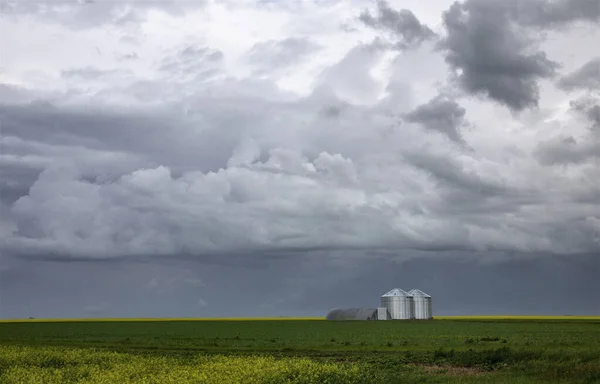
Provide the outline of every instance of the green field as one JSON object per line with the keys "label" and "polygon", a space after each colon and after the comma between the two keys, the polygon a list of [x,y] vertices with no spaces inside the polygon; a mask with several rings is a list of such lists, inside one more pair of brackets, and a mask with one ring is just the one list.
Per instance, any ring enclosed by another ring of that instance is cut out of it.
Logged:
{"label": "green field", "polygon": [[129,320],[45,321],[0,322],[0,383],[336,383],[600,383],[600,318],[586,317],[500,317],[445,318],[431,321],[331,322],[319,320],[195,320],[191,319],[154,321]]}

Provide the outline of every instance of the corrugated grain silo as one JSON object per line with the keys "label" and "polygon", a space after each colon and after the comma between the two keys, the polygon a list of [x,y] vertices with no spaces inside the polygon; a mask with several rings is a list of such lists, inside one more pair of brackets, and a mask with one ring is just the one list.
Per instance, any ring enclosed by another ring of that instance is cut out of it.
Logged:
{"label": "corrugated grain silo", "polygon": [[432,300],[431,296],[418,289],[413,289],[407,293],[413,297],[414,309],[414,315],[415,319],[432,319]]}
{"label": "corrugated grain silo", "polygon": [[381,306],[387,308],[389,313],[390,313],[393,320],[400,319],[406,320],[414,318],[413,311],[413,297],[403,290],[398,288],[395,288],[385,294],[381,298]]}

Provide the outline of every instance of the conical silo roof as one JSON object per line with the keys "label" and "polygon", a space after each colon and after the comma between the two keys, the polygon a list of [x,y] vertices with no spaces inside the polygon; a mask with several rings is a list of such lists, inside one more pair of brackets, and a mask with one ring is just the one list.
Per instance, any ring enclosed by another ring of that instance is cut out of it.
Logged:
{"label": "conical silo roof", "polygon": [[407,292],[403,290],[398,288],[395,288],[381,296],[383,297],[398,296],[404,296],[402,297],[410,296]]}
{"label": "conical silo roof", "polygon": [[422,297],[431,298],[431,296],[422,291],[418,289],[413,289],[407,293],[409,294],[409,295],[418,297]]}

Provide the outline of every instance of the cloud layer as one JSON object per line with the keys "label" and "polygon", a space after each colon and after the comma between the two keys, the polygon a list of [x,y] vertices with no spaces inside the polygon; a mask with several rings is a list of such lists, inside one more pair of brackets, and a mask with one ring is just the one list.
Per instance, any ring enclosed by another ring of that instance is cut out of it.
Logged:
{"label": "cloud layer", "polygon": [[[169,257],[226,258],[241,254],[301,253],[338,250],[396,252],[407,250],[515,251],[536,254],[575,254],[600,252],[600,116],[598,59],[586,43],[600,37],[597,2],[576,0],[522,2],[471,0],[439,4],[438,14],[408,10],[383,1],[353,7],[344,2],[262,5],[247,1],[233,9],[224,3],[103,6],[93,13],[82,5],[62,5],[67,11],[18,6],[1,22],[4,30],[21,36],[21,44],[35,48],[26,52],[10,42],[0,42],[0,49],[10,58],[0,78],[2,250],[18,256],[59,259],[113,259],[144,256]],[[580,42],[557,57],[553,41],[566,36]],[[58,47],[44,62],[44,46]],[[59,47],[69,47],[72,56],[62,55]]]}

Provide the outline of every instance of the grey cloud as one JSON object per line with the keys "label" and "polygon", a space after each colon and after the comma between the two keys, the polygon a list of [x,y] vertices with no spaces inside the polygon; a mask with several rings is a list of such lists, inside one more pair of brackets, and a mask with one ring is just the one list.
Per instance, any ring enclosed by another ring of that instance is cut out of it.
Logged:
{"label": "grey cloud", "polygon": [[475,173],[466,171],[463,167],[457,160],[444,157],[438,154],[419,152],[407,153],[404,157],[407,162],[416,167],[423,170],[433,176],[434,180],[452,189],[457,189],[464,193],[465,200],[471,200],[474,195],[480,195],[480,197],[491,197],[495,195],[502,195],[508,193],[508,189],[501,184],[493,180],[486,180]]}
{"label": "grey cloud", "polygon": [[575,164],[584,162],[592,157],[600,157],[600,140],[589,140],[579,144],[576,139],[571,136],[566,137],[559,137],[539,143],[534,153],[537,158],[542,164],[546,165],[567,164],[571,163]]}
{"label": "grey cloud", "polygon": [[[456,227],[444,229],[446,235],[452,236],[446,242],[447,249],[462,249],[449,247],[450,239],[468,242],[476,249],[491,251],[505,251],[509,250],[520,251],[527,249],[560,254],[559,248],[565,246],[576,252],[586,252],[585,249],[594,249],[598,246],[595,233],[600,227],[599,212],[596,206],[600,193],[597,187],[592,187],[594,178],[598,176],[599,172],[592,172],[582,177],[577,177],[578,186],[562,185],[558,188],[552,184],[555,180],[548,180],[548,186],[537,185],[534,190],[532,185],[507,184],[505,180],[482,175],[455,160],[432,153],[414,152],[403,157],[412,165],[427,172],[433,179],[437,197],[421,206],[428,217],[453,217]],[[561,245],[556,244],[550,248],[545,247],[549,237],[560,238]],[[505,236],[511,237],[511,246],[501,245]],[[559,212],[565,215],[560,223],[553,216]],[[433,193],[429,189],[423,193]]]}
{"label": "grey cloud", "polygon": [[466,110],[462,107],[454,100],[443,95],[439,95],[426,103],[418,107],[404,117],[410,122],[419,123],[425,128],[432,131],[436,131],[446,136],[451,140],[462,145],[464,142],[460,132],[460,127],[465,124],[465,118]]}
{"label": "grey cloud", "polygon": [[18,17],[22,15],[32,15],[48,21],[58,23],[77,29],[81,29],[93,27],[110,23],[122,24],[131,21],[136,22],[141,21],[141,15],[137,12],[128,7],[127,3],[102,2],[92,3],[78,3],[71,1],[66,1],[54,0],[52,1],[43,3],[26,1],[10,2],[4,7],[4,14],[8,17]]}
{"label": "grey cloud", "polygon": [[561,78],[557,85],[566,90],[585,89],[592,91],[596,90],[600,90],[600,58],[596,58],[591,60],[575,71]]}
{"label": "grey cloud", "polygon": [[[104,260],[125,257],[184,255],[206,261],[232,258],[232,253],[308,252],[322,250],[483,249],[538,250],[568,253],[597,247],[591,235],[596,222],[587,218],[598,209],[576,201],[567,181],[560,195],[570,213],[567,231],[560,222],[550,225],[561,212],[550,211],[544,188],[524,190],[514,179],[505,181],[492,175],[471,170],[447,153],[433,153],[421,147],[433,138],[424,138],[416,132],[397,131],[384,139],[373,133],[390,122],[368,108],[347,105],[335,121],[315,117],[329,99],[315,94],[305,99],[273,104],[264,100],[240,109],[234,89],[197,103],[203,108],[192,110],[189,121],[180,117],[169,121],[160,110],[142,117],[131,113],[33,105],[3,107],[2,112],[9,135],[2,159],[36,165],[44,170],[24,195],[15,201],[8,211],[17,230],[8,237],[4,250],[27,257],[63,259]],[[229,147],[215,147],[219,129],[236,127],[241,120],[248,131],[239,131]],[[189,122],[210,122],[207,113],[213,113],[214,129],[202,124],[199,136],[189,136]],[[240,134],[251,134],[246,144],[235,150]],[[544,213],[520,209],[533,203],[545,209]],[[197,148],[214,149],[213,158]],[[61,168],[55,160],[65,153]],[[255,95],[265,88],[244,91]],[[66,158],[79,159],[69,167]],[[128,156],[115,157],[117,149]],[[287,130],[280,130],[281,121],[285,121]],[[167,138],[180,137],[179,141],[169,142]],[[527,191],[528,200],[518,197]]]}
{"label": "grey cloud", "polygon": [[588,112],[588,118],[592,121],[594,125],[592,126],[595,128],[600,128],[600,105],[598,104],[597,104],[590,108]]}
{"label": "grey cloud", "polygon": [[[314,92],[323,92],[332,93],[340,99],[346,101],[350,101],[354,103],[359,103],[364,99],[371,99],[380,91],[380,84],[373,78],[369,72],[370,67],[381,57],[381,51],[377,46],[369,44],[360,44],[352,49],[337,63],[323,71],[315,81],[316,89]],[[354,79],[349,82],[348,79]]]}
{"label": "grey cloud", "polygon": [[[570,218],[564,217],[569,226],[568,230],[559,224],[545,224],[556,214],[549,210],[543,218],[532,212],[510,217],[509,212],[517,213],[522,202],[510,200],[511,190],[501,184],[464,169],[461,165],[444,157],[414,153],[404,157],[414,166],[431,174],[435,183],[428,196],[422,196],[418,201],[422,208],[418,211],[408,209],[408,205],[385,200],[387,192],[366,193],[366,186],[361,185],[362,173],[350,159],[323,153],[317,159],[309,159],[292,151],[272,150],[267,160],[227,168],[214,173],[189,172],[175,178],[167,168],[142,169],[105,184],[93,183],[61,170],[45,170],[25,197],[18,200],[11,210],[18,226],[17,234],[7,242],[9,251],[33,254],[62,254],[72,258],[116,258],[126,256],[156,256],[178,254],[226,256],[231,252],[297,251],[348,249],[418,249],[431,250],[454,249],[538,249],[546,251],[569,252],[581,249],[594,249],[593,228],[598,224],[590,217],[582,217],[579,209],[574,210]],[[498,199],[508,198],[501,217],[489,217]],[[581,206],[589,216],[595,210]],[[62,212],[60,219],[54,215],[55,210]],[[545,204],[539,196],[535,201]],[[402,226],[397,220],[402,217]]]}
{"label": "grey cloud", "polygon": [[[306,195],[308,185],[319,185],[317,177],[331,179],[345,176],[344,159],[328,158],[327,154],[322,155],[312,163],[306,163],[306,176],[285,176],[289,181],[283,184],[277,181],[281,171],[292,171],[294,164],[273,153],[268,162],[254,166],[255,170],[231,169],[217,173],[215,179],[207,174],[191,173],[174,180],[166,168],[142,170],[123,177],[117,182],[104,185],[93,184],[73,179],[61,172],[44,172],[32,187],[28,195],[15,203],[13,212],[19,216],[19,231],[29,229],[29,240],[22,236],[13,246],[35,252],[50,248],[58,252],[95,257],[184,253],[189,252],[199,254],[246,249],[290,248],[305,249],[316,240],[319,244],[317,228],[312,230],[306,225],[309,218],[295,217],[300,212],[284,214],[275,199],[270,202],[271,208],[266,210],[265,191],[260,185],[266,182],[272,192],[285,193],[290,199],[292,188]],[[48,226],[53,209],[60,209],[61,203],[52,197],[61,195],[68,190],[71,197],[69,205],[80,212],[68,220],[78,227],[70,235],[52,224]],[[313,211],[309,219],[327,227],[339,216],[329,209],[323,210],[326,201],[332,202],[333,195],[307,208]],[[168,188],[159,193],[169,196],[173,187],[194,190],[193,194],[183,192],[178,203],[170,197],[157,207],[154,194],[147,189],[150,185]],[[362,207],[349,217],[351,225],[340,229],[338,241],[349,241],[356,229],[352,216],[370,215],[370,207]],[[85,215],[81,203],[88,207],[84,209],[95,218],[95,229],[82,227]],[[262,218],[273,208],[283,214],[265,221],[257,222],[259,211]],[[254,212],[255,220],[252,226],[248,216],[231,215],[233,209]],[[98,210],[106,198],[114,210],[101,216]],[[33,209],[37,211],[45,206],[52,209],[34,214],[41,220],[31,221]],[[295,204],[305,205],[302,195],[296,195]],[[233,204],[230,197],[237,189],[237,203]],[[69,246],[63,246],[64,234],[68,237]],[[327,191],[319,186],[315,192],[321,194]],[[306,188],[293,180],[305,180]],[[112,252],[107,252],[106,242],[111,243]],[[138,195],[135,204],[131,206],[133,195]],[[259,184],[254,187],[249,183],[256,179]],[[31,238],[35,233],[39,234],[37,241]],[[120,229],[113,226],[118,222],[122,223]],[[377,228],[382,226],[373,222],[373,229]],[[360,243],[351,246],[363,247]]]}
{"label": "grey cloud", "polygon": [[93,79],[95,80],[104,78],[108,77],[129,76],[133,74],[131,71],[114,69],[112,70],[101,70],[96,68],[90,67],[82,68],[64,70],[61,71],[61,77],[68,79],[71,78]]}
{"label": "grey cloud", "polygon": [[[549,59],[544,52],[536,49],[534,36],[576,22],[600,22],[600,3],[596,0],[534,0],[528,1],[510,0],[504,1],[469,0],[462,2],[455,2],[443,15],[444,24],[448,35],[441,41],[440,46],[446,53],[445,59],[454,72],[454,76],[461,87],[469,93],[484,95],[517,111],[538,106],[539,88],[537,84],[539,80],[553,77],[559,67],[558,62]],[[568,86],[575,79],[567,79],[565,85]]]}
{"label": "grey cloud", "polygon": [[0,84],[0,102],[4,103],[8,101],[7,96],[9,98],[25,93],[23,90],[17,88],[17,87],[6,84]]}
{"label": "grey cloud", "polygon": [[2,3],[3,17],[19,17],[23,15],[32,15],[43,20],[60,24],[76,29],[92,28],[108,24],[123,26],[130,24],[137,24],[144,20],[147,11],[153,9],[161,10],[173,15],[182,15],[186,11],[203,7],[205,4],[205,0],[189,1],[176,0],[154,1],[135,0],[119,2],[109,1],[91,1],[77,2],[69,0],[53,0],[45,2],[25,1],[10,1]]}
{"label": "grey cloud", "polygon": [[207,47],[199,46],[193,44],[185,47],[174,54],[168,55],[159,63],[159,70],[165,73],[169,76],[173,76],[182,79],[192,79],[198,81],[202,81],[216,75],[221,69],[224,56],[222,52]]}
{"label": "grey cloud", "polygon": [[34,164],[29,164],[19,161],[20,159],[5,155],[0,158],[0,203],[5,204],[9,207],[19,198],[27,194],[31,185],[36,181],[42,169]]}
{"label": "grey cloud", "polygon": [[600,3],[596,0],[537,0],[533,1],[521,1],[517,2],[517,13],[516,17],[524,24],[547,28],[558,28],[566,24],[574,21],[593,22],[600,22]]}
{"label": "grey cloud", "polygon": [[[190,169],[216,170],[224,166],[239,139],[236,127],[231,125],[225,133],[220,133],[223,123],[206,115],[203,120],[183,118],[180,112],[164,109],[151,114],[124,110],[110,110],[69,107],[55,107],[50,104],[34,103],[26,105],[0,105],[0,115],[3,133],[0,144],[2,148],[0,159],[0,200],[9,206],[21,197],[26,195],[42,171],[50,167],[64,166],[77,169],[82,178],[100,183],[117,179],[122,175],[144,167],[153,167],[162,164],[170,166],[175,175]],[[201,130],[195,130],[199,123],[204,125]]]}
{"label": "grey cloud", "polygon": [[401,49],[418,46],[424,41],[436,37],[435,33],[427,26],[421,23],[410,10],[404,9],[397,11],[391,8],[386,0],[379,0],[377,3],[377,15],[373,16],[368,10],[363,11],[359,17],[359,20],[368,26],[380,30],[390,32],[397,40],[394,44],[395,47]]}
{"label": "grey cloud", "polygon": [[339,118],[341,113],[344,109],[344,105],[340,105],[330,105],[322,109],[322,115],[330,118]]}
{"label": "grey cloud", "polygon": [[[217,132],[220,125],[218,121],[211,122],[208,116],[204,118],[205,128],[201,131],[194,131],[194,120],[183,120],[180,112],[167,109],[156,110],[152,113],[141,113],[129,110],[76,108],[55,108],[31,104],[29,105],[0,106],[0,115],[5,138],[12,137],[38,144],[24,150],[21,154],[46,152],[51,158],[65,152],[66,147],[76,148],[77,156],[81,161],[94,158],[93,153],[100,158],[122,160],[107,153],[133,157],[130,162],[137,165],[144,164],[154,166],[161,163],[172,166],[175,170],[184,168],[196,160],[202,169],[216,169],[224,164],[238,141],[234,126],[226,135]],[[29,145],[16,139],[9,143],[4,143],[5,153],[10,155],[11,145]]]}
{"label": "grey cloud", "polygon": [[255,70],[257,75],[275,75],[282,74],[291,67],[296,64],[302,63],[309,55],[315,53],[322,48],[322,47],[306,38],[290,37],[282,40],[273,40],[256,43],[247,53],[246,60]]}
{"label": "grey cloud", "polygon": [[17,103],[24,103],[31,102],[36,99],[39,95],[39,93],[13,85],[0,83],[0,104]]}
{"label": "grey cloud", "polygon": [[448,33],[440,46],[446,53],[446,61],[454,71],[454,75],[459,85],[469,93],[484,95],[514,110],[519,110],[537,106],[539,95],[537,80],[554,76],[558,63],[547,58],[543,51],[532,51],[531,38],[514,26],[515,1],[508,2],[477,0],[469,0],[463,3],[455,2],[443,15],[444,24]]}
{"label": "grey cloud", "polygon": [[139,55],[135,52],[134,52],[126,54],[118,55],[117,54],[116,58],[121,61],[131,60],[135,60],[139,59]]}
{"label": "grey cloud", "polygon": [[593,97],[583,97],[578,99],[570,101],[570,107],[574,110],[582,114],[592,123],[591,129],[600,129],[600,99]]}
{"label": "grey cloud", "polygon": [[562,135],[540,142],[533,153],[541,164],[546,165],[581,164],[595,158],[600,158],[600,100],[589,96],[576,99],[570,102],[571,111],[577,113],[592,124],[582,137],[578,139],[570,135]]}
{"label": "grey cloud", "polygon": [[[216,77],[209,82],[184,80],[196,73],[195,64],[220,63],[219,53],[199,45],[186,45],[167,54],[167,66],[158,79],[107,85],[101,90],[122,97],[140,96],[140,101],[129,108],[95,95],[88,104],[52,102],[0,106],[4,135],[2,161],[16,170],[6,173],[17,186],[5,203],[11,216],[3,251],[38,260],[101,260],[180,257],[215,264],[238,263],[243,255],[285,255],[292,258],[314,252],[436,250],[500,250],[574,254],[599,250],[594,237],[599,204],[594,204],[596,188],[590,183],[575,184],[573,174],[555,174],[553,170],[530,162],[526,156],[507,161],[503,156],[464,151],[441,135],[423,135],[422,130],[396,126],[403,105],[386,108],[371,102],[386,87],[369,73],[384,52],[374,45],[359,45],[321,74],[312,93],[305,97],[283,92],[271,80]],[[451,136],[465,117],[460,105],[440,96],[408,113],[413,121]],[[19,176],[19,168],[39,170],[35,180]],[[584,176],[592,180],[595,175],[592,171]],[[212,307],[213,299],[202,296]]]}

